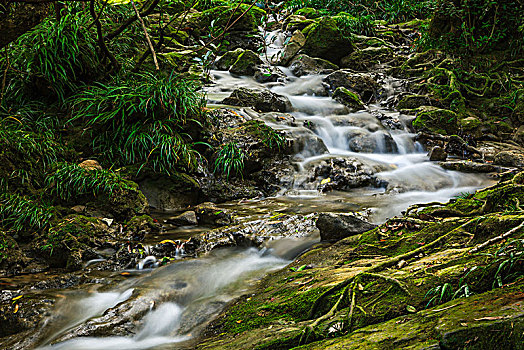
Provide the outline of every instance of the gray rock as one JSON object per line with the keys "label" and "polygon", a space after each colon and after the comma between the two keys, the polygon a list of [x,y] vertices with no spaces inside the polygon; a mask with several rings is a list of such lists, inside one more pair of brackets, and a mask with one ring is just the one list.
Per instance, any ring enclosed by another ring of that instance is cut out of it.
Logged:
{"label": "gray rock", "polygon": [[195,212],[197,217],[198,223],[203,225],[224,226],[229,225],[235,222],[235,221],[230,211],[216,207],[214,203],[206,202],[199,205],[195,207]]}
{"label": "gray rock", "polygon": [[379,87],[378,83],[372,78],[370,74],[362,73],[356,73],[346,70],[339,70],[330,74],[324,79],[324,83],[328,86],[331,91],[335,91],[338,87],[343,87],[358,94],[364,102],[366,102],[374,100]]}
{"label": "gray rock", "polygon": [[271,112],[275,111],[282,112],[291,111],[292,107],[290,102],[287,97],[279,95],[265,89],[259,89],[239,88],[234,90],[230,96],[222,101],[223,104],[247,107],[252,107],[263,112]]}
{"label": "gray rock", "polygon": [[487,173],[499,171],[499,167],[492,165],[493,164],[480,163],[469,161],[465,161],[456,161],[440,162],[439,165],[443,168],[447,170],[452,170],[464,172],[479,173]]}
{"label": "gray rock", "polygon": [[282,65],[287,66],[289,63],[296,55],[304,45],[306,41],[306,38],[302,32],[298,30],[296,30],[291,37],[288,44],[284,48],[281,56],[278,62]]}
{"label": "gray rock", "polygon": [[316,225],[320,232],[321,240],[326,241],[334,241],[366,232],[376,227],[376,225],[371,224],[353,215],[349,214],[321,213],[316,223]]}
{"label": "gray rock", "polygon": [[275,67],[264,65],[260,65],[255,67],[255,71],[253,75],[254,79],[260,83],[275,82],[281,81],[282,82],[286,80],[286,75],[279,69]]}
{"label": "gray rock", "polygon": [[263,62],[259,56],[259,55],[254,52],[250,50],[246,50],[240,54],[236,60],[231,66],[229,70],[232,74],[241,75],[248,75],[252,76],[256,71],[256,66],[262,64]]}
{"label": "gray rock", "polygon": [[447,158],[447,153],[443,148],[439,146],[434,146],[430,151],[428,155],[431,162],[432,161],[445,161]]}
{"label": "gray rock", "polygon": [[326,60],[318,58],[313,58],[304,54],[298,54],[290,63],[289,68],[296,76],[300,77],[305,75],[326,74],[330,73],[338,69],[338,66]]}
{"label": "gray rock", "polygon": [[516,167],[524,167],[524,155],[522,152],[514,151],[502,151],[495,155],[494,162],[496,164],[505,166]]}
{"label": "gray rock", "polygon": [[198,223],[196,213],[193,211],[187,211],[185,212],[172,218],[167,219],[166,221],[171,224],[179,226],[192,225],[197,225]]}

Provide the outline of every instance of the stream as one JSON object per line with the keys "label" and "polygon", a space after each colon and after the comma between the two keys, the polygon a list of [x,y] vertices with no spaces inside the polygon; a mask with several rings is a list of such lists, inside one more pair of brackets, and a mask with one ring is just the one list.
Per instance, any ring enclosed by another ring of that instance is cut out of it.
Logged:
{"label": "stream", "polygon": [[[294,111],[281,118],[274,113],[260,113],[244,108],[236,108],[237,113],[250,119],[259,119],[297,141],[298,146],[292,158],[294,173],[282,179],[278,195],[270,198],[223,204],[218,207],[234,210],[241,220],[247,221],[268,216],[275,212],[308,214],[318,212],[359,212],[375,223],[381,223],[415,203],[446,201],[455,196],[490,185],[494,181],[483,175],[446,171],[434,162],[430,162],[422,146],[414,141],[408,127],[411,117],[387,109],[384,102],[396,94],[401,82],[377,72],[382,93],[377,102],[367,105],[365,110],[353,113],[330,97],[317,94],[322,86],[323,75],[297,77],[287,68],[279,67],[286,76],[286,82],[260,84],[251,77],[236,77],[225,71],[210,71],[216,83],[206,88],[210,108],[220,108],[220,102],[238,87],[265,88],[289,98]],[[146,268],[128,271],[129,277],[123,278],[119,275],[110,286],[90,285],[79,290],[65,291],[46,322],[38,332],[38,349],[178,349],[192,348],[197,340],[199,332],[232,300],[251,291],[254,283],[271,271],[285,267],[301,252],[318,242],[318,236],[299,239],[278,240],[260,249],[220,249],[198,259],[183,259],[159,268]],[[318,191],[332,180],[327,176],[311,176],[319,173],[318,169],[332,169],[337,166],[345,170],[352,166],[357,171],[374,174],[384,186],[357,186],[353,189]],[[268,53],[273,54],[282,48],[282,35],[278,31],[270,35]],[[205,230],[194,227],[191,232],[177,231],[171,235],[184,238]],[[381,120],[395,121],[395,128],[386,128]],[[157,240],[171,237],[160,235]]]}

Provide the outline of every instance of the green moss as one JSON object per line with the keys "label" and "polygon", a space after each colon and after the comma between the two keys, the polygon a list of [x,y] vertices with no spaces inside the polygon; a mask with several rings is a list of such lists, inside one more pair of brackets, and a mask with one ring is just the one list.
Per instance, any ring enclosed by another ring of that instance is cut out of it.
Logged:
{"label": "green moss", "polygon": [[338,64],[342,58],[350,54],[353,50],[353,45],[350,39],[344,36],[334,19],[329,17],[324,17],[319,22],[314,24],[307,32],[306,42],[303,48],[304,52],[311,56],[325,59],[333,63]]}
{"label": "green moss", "polygon": [[295,14],[303,16],[309,19],[315,19],[321,17],[322,15],[317,9],[311,8],[305,7],[307,8],[302,8],[296,11]]}
{"label": "green moss", "polygon": [[241,53],[234,62],[229,69],[231,73],[239,75],[253,75],[255,71],[255,66],[261,64],[262,61],[258,54],[250,50],[246,50]]}
{"label": "green moss", "polygon": [[365,108],[363,103],[359,95],[351,91],[344,87],[338,87],[333,94],[333,98],[351,109],[356,110],[360,110]]}
{"label": "green moss", "polygon": [[413,127],[418,131],[427,130],[441,134],[448,135],[455,134],[458,128],[458,117],[456,113],[449,110],[432,107],[425,107],[420,109],[415,120],[412,122]]}

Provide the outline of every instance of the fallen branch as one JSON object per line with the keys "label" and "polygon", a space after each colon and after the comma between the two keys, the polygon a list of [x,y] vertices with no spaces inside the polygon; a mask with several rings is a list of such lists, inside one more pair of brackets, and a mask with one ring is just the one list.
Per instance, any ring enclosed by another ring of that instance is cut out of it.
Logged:
{"label": "fallen branch", "polygon": [[469,251],[469,255],[477,252],[492,244],[502,240],[512,235],[522,228],[524,227],[524,221],[519,224],[519,225],[499,236],[493,238],[483,243],[476,246]]}
{"label": "fallen branch", "polygon": [[159,67],[156,54],[154,48],[152,44],[149,36],[147,32],[147,29],[143,20],[133,0],[131,0],[131,3],[135,11],[137,17],[140,22],[145,35],[145,37],[152,55],[156,70],[159,70]]}

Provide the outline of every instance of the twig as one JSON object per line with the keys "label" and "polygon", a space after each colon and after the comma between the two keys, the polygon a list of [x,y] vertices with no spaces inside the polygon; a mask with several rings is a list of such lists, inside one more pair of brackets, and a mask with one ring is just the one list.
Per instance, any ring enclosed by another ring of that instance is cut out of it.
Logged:
{"label": "twig", "polygon": [[136,15],[142,26],[145,36],[147,42],[152,54],[156,70],[159,70],[159,67],[155,51],[150,39],[150,38],[147,32],[147,29],[143,20],[133,0],[131,0],[131,3],[135,11]]}
{"label": "twig", "polygon": [[499,236],[493,238],[483,243],[476,246],[469,251],[469,255],[477,252],[492,244],[502,240],[512,235],[522,228],[524,227],[524,221],[519,224],[519,225]]}
{"label": "twig", "polygon": [[7,49],[7,45],[4,49],[6,58],[6,67],[3,74],[2,84],[0,98],[0,106],[3,101],[4,96],[5,92],[7,77],[7,73],[10,67],[10,62],[8,53]]}
{"label": "twig", "polygon": [[95,9],[95,0],[90,0],[90,12],[96,26],[97,32],[98,43],[102,51],[109,59],[114,67],[114,68],[118,70],[120,66],[118,62],[114,56],[109,50],[106,45],[103,35],[102,30],[102,26],[100,21],[96,14]]}
{"label": "twig", "polygon": [[[120,34],[130,25],[138,18],[136,15],[128,19],[118,28],[114,31],[105,36],[107,40],[111,40]],[[141,18],[146,17],[152,13],[154,9],[158,4],[160,0],[153,0],[151,4],[148,8],[141,12],[140,13]]]}

